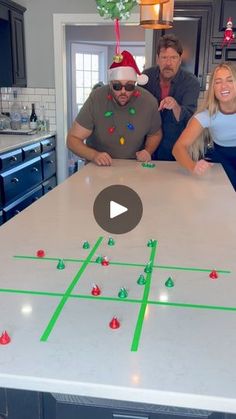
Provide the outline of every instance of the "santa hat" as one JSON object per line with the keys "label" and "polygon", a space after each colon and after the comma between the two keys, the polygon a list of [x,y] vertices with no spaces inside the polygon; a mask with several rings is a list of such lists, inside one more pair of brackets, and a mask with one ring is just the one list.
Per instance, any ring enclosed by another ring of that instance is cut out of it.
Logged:
{"label": "santa hat", "polygon": [[141,85],[145,85],[148,81],[148,76],[144,74],[141,74],[135,61],[133,56],[127,51],[123,51],[119,56],[115,56],[114,60],[110,67],[108,71],[108,77],[109,81],[116,80],[128,80],[137,81],[137,83]]}

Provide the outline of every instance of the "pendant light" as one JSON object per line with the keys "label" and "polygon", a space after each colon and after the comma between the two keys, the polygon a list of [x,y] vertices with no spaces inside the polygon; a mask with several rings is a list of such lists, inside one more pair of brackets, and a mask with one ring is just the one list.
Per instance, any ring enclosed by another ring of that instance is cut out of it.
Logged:
{"label": "pendant light", "polygon": [[137,2],[140,6],[143,5],[147,5],[162,4],[167,2],[170,0],[137,0]]}
{"label": "pendant light", "polygon": [[174,0],[170,0],[167,2],[162,4],[146,5],[140,5],[140,24],[143,28],[148,29],[168,29],[173,27],[174,2]]}

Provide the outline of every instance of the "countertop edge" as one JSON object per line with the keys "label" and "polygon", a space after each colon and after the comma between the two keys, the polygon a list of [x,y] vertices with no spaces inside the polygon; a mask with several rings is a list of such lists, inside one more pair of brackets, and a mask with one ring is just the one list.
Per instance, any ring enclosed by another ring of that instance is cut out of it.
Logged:
{"label": "countertop edge", "polygon": [[50,138],[56,135],[56,132],[42,132],[44,133],[39,133],[32,135],[8,135],[0,134],[0,153],[3,153],[8,152],[17,148],[20,148],[24,146],[29,145],[35,142],[44,140],[45,139]]}

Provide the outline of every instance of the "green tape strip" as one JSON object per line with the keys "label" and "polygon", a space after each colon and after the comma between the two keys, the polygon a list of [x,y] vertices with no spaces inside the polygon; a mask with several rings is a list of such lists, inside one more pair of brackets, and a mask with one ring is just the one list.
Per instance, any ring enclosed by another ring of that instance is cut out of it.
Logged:
{"label": "green tape strip", "polygon": [[27,294],[34,295],[45,296],[60,297],[64,295],[64,293],[63,293],[45,292],[29,290],[10,289],[9,289],[0,289],[0,292],[4,293]]}
{"label": "green tape strip", "polygon": [[80,278],[85,270],[89,262],[97,250],[103,240],[103,237],[99,237],[99,238],[94,246],[91,250],[88,256],[77,273],[69,287],[67,289],[59,304],[54,312],[54,313],[40,339],[42,341],[46,341],[48,338],[60,314],[72,291],[78,282]]}
{"label": "green tape strip", "polygon": [[86,259],[74,259],[68,258],[70,259],[58,257],[42,257],[32,256],[18,255],[14,255],[13,258],[20,259],[28,259],[42,261],[57,261],[61,259],[66,262],[73,262],[80,263],[86,261]]}
{"label": "green tape strip", "polygon": [[[190,267],[184,267],[172,266],[158,265],[154,265],[154,268],[162,269],[175,270],[191,271],[204,272],[210,272],[213,270],[211,269],[202,268]],[[217,269],[213,268],[219,273],[225,274],[229,274],[232,272],[229,270],[222,270],[215,268]]]}
{"label": "green tape strip", "polygon": [[[82,263],[87,260],[85,259],[61,258],[50,257],[46,257],[40,258],[36,256],[15,255],[14,258],[19,259],[28,259],[44,261],[57,261],[61,259],[66,262]],[[209,269],[204,268],[188,267],[161,265],[153,265],[153,268],[157,269],[178,270],[188,271],[205,272],[211,272],[212,270],[211,268]],[[144,267],[147,265],[139,263],[119,262],[113,261],[109,261],[109,264],[112,265],[135,267]],[[229,274],[232,272],[229,270],[225,270],[214,268],[218,273],[225,274]],[[89,263],[94,264],[98,263],[94,260],[90,260]]]}
{"label": "green tape strip", "polygon": [[[138,317],[134,333],[133,340],[131,346],[131,351],[133,352],[138,350],[138,347],[141,335],[143,324],[146,309],[148,302],[148,298],[150,290],[151,282],[152,272],[146,274],[146,283],[144,289],[143,297]],[[155,239],[154,244],[155,245],[151,248],[150,263],[151,268],[152,268],[154,261],[155,256],[157,247],[157,242]]]}
{"label": "green tape strip", "polygon": [[[207,309],[211,310],[234,311],[236,311],[236,307],[217,306],[198,304],[181,303],[171,302],[165,302],[150,300],[146,302],[151,305],[171,306],[175,307],[186,308]],[[127,298],[125,299],[121,299],[118,297],[107,297],[99,296],[70,294],[69,298],[88,299],[94,300],[92,299],[107,301],[111,301],[125,303],[140,303],[143,301],[140,299],[131,299]],[[4,293],[21,294],[27,294],[39,296],[62,297],[64,296],[64,293],[58,293],[38,291],[29,290],[9,289],[2,289],[1,287],[0,292]]]}
{"label": "green tape strip", "polygon": [[219,306],[215,306],[200,304],[196,304],[180,303],[170,302],[166,302],[156,301],[158,302],[153,301],[149,301],[149,304],[155,304],[163,306],[170,306],[182,308],[187,308],[206,309],[212,310],[231,311],[236,311],[236,307],[229,307]]}

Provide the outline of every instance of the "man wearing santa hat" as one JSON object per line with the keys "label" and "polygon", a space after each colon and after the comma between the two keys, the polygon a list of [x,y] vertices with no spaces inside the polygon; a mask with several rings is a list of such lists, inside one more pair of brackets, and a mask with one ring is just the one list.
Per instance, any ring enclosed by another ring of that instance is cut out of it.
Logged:
{"label": "man wearing santa hat", "polygon": [[113,158],[118,159],[136,159],[143,162],[151,160],[151,156],[159,145],[162,136],[161,125],[161,120],[157,102],[153,95],[141,87],[136,85],[136,81],[140,84],[145,84],[148,80],[147,76],[141,74],[133,57],[128,51],[123,51],[121,54],[116,56],[108,71],[108,76],[109,84],[93,90],[81,109],[68,133],[67,140],[67,146],[71,151],[79,156],[95,163],[101,166],[111,166]]}

